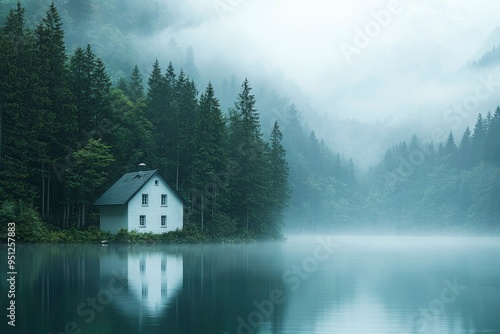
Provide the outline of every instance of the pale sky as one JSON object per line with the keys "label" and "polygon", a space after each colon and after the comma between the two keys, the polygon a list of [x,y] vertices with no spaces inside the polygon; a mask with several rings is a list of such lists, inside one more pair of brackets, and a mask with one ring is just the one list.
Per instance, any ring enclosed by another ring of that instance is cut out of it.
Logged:
{"label": "pale sky", "polygon": [[[317,114],[340,119],[351,119],[363,122],[383,122],[390,129],[405,126],[419,135],[419,126],[430,131],[433,123],[443,121],[444,110],[457,101],[463,101],[481,79],[477,74],[459,79],[453,77],[477,52],[496,27],[500,27],[500,1],[496,0],[368,0],[308,0],[189,0],[170,4],[176,8],[179,25],[142,42],[156,54],[161,54],[162,48],[166,48],[171,37],[175,37],[182,47],[193,46],[198,68],[220,72],[228,70],[223,75],[229,77],[234,70],[251,79],[264,71],[268,77],[276,77],[277,83],[290,82],[298,85]],[[348,60],[340,47],[350,44],[354,47],[360,31],[367,33],[367,28],[371,36],[360,41],[364,43]],[[461,132],[466,125],[473,124],[478,112],[487,112],[494,104],[479,105],[476,114],[460,124],[461,128],[457,129],[445,124],[445,131],[456,130]],[[328,143],[328,126],[325,121],[312,117],[311,124]],[[389,139],[369,151],[375,156],[388,147]],[[351,134],[346,134],[344,138],[331,138],[331,143],[349,143]],[[346,153],[355,155],[365,143],[360,143]],[[384,18],[377,24],[376,14]]]}
{"label": "pale sky", "polygon": [[[351,117],[367,120],[387,116],[400,106],[397,99],[409,94],[402,83],[425,90],[425,86],[458,69],[467,62],[499,23],[500,1],[436,0],[377,0],[367,1],[313,0],[197,0],[184,2],[178,12],[188,20],[201,23],[166,32],[169,36],[174,35],[177,40],[194,47],[197,61],[203,65],[222,58],[229,63],[244,67],[255,62],[268,69],[279,69],[290,79],[300,86],[311,99],[311,105],[325,112],[333,112],[326,108],[333,104],[339,117]],[[359,30],[365,31],[367,26],[376,29],[374,13],[388,13],[390,8],[397,8],[396,13],[385,19],[384,25],[369,38],[366,46],[358,49],[359,54],[353,54],[348,62],[341,49],[342,45],[353,44]],[[162,35],[156,37],[157,44],[166,43],[170,39]],[[373,112],[352,110],[374,105]],[[356,87],[355,91],[345,92],[345,87]]]}

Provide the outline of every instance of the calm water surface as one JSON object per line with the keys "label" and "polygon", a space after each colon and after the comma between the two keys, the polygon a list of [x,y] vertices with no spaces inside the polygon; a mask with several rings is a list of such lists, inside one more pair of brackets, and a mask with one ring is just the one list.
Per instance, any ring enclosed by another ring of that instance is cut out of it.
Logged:
{"label": "calm water surface", "polygon": [[[16,329],[6,327],[6,310],[1,327],[11,333],[275,333],[500,333],[500,238],[349,237],[319,236],[315,237],[290,237],[287,242],[249,245],[188,245],[184,246],[90,245],[19,245],[17,249]],[[3,269],[1,308],[7,310],[6,269]],[[6,259],[6,247],[1,247],[1,258]]]}

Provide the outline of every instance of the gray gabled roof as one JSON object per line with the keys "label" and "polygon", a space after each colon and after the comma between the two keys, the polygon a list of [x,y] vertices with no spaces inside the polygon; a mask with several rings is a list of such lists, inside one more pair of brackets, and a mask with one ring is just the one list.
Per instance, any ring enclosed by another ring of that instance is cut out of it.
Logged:
{"label": "gray gabled roof", "polygon": [[126,205],[151,178],[156,175],[162,178],[185,205],[187,205],[186,201],[183,198],[171,185],[165,177],[157,170],[152,170],[148,171],[134,172],[124,174],[123,176],[100,197],[94,202],[94,206],[124,205]]}

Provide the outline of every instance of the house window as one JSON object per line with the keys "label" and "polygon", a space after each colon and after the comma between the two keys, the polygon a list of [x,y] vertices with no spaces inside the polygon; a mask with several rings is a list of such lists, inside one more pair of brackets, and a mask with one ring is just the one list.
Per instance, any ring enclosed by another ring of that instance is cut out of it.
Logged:
{"label": "house window", "polygon": [[161,226],[162,228],[166,228],[167,226],[167,217],[166,215],[162,215],[161,218]]}
{"label": "house window", "polygon": [[148,199],[148,194],[142,194],[142,206],[148,206],[149,198]]}
{"label": "house window", "polygon": [[162,194],[161,197],[161,206],[167,206],[167,194]]}
{"label": "house window", "polygon": [[146,216],[144,215],[140,215],[139,223],[139,227],[145,228],[146,226]]}
{"label": "house window", "polygon": [[158,186],[159,185],[159,181],[157,180],[155,180],[155,186]]}

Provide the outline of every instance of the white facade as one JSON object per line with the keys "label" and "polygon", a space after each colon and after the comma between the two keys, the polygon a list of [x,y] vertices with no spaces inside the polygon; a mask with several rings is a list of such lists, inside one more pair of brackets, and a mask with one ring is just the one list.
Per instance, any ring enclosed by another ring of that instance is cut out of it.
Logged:
{"label": "white facade", "polygon": [[[159,175],[154,175],[138,192],[128,203],[128,227],[129,231],[136,230],[140,232],[145,232],[162,233],[178,229],[182,229],[183,225],[183,203],[164,180]],[[143,194],[148,196],[148,204],[142,205],[142,196]],[[166,227],[161,226],[161,216],[166,216]],[[161,194],[166,195],[166,205],[161,204]],[[140,226],[140,216],[145,216],[145,226]]]}
{"label": "white facade", "polygon": [[101,230],[115,234],[121,229],[128,229],[128,205],[114,205],[112,206],[104,206],[100,207],[100,228]]}
{"label": "white facade", "polygon": [[[121,229],[135,230],[142,233],[146,232],[161,233],[172,231],[183,228],[183,218],[184,208],[182,200],[178,196],[159,174],[154,174],[125,205],[112,205],[100,206],[100,226],[101,230],[113,233],[117,233]],[[147,201],[143,201],[143,195],[147,196]]]}

